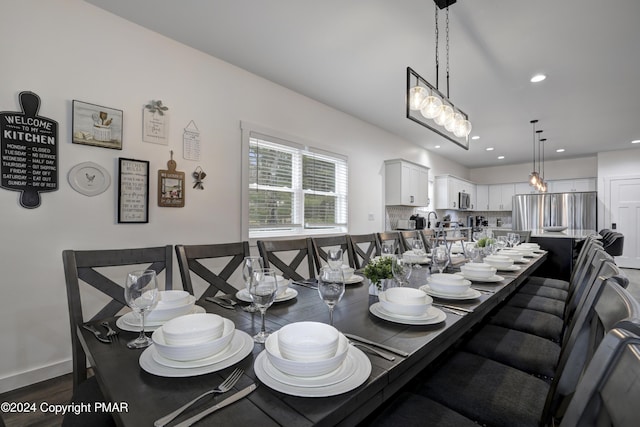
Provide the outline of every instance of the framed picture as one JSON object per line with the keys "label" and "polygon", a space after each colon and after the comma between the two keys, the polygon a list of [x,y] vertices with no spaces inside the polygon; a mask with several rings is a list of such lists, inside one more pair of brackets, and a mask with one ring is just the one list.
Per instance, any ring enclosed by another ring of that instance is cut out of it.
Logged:
{"label": "framed picture", "polygon": [[185,203],[185,173],[176,170],[177,165],[173,158],[173,151],[171,151],[171,160],[167,163],[168,170],[158,170],[158,206],[163,207],[184,207]]}
{"label": "framed picture", "polygon": [[73,100],[72,127],[72,142],[79,144],[122,150],[123,111],[84,102]]}
{"label": "framed picture", "polygon": [[119,158],[118,179],[118,223],[148,223],[149,199],[149,161]]}

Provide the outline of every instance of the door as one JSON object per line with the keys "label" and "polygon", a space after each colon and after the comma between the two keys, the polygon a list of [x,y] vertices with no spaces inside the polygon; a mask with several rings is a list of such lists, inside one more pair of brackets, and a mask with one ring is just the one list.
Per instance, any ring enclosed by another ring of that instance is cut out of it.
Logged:
{"label": "door", "polygon": [[615,223],[615,230],[624,235],[624,244],[623,255],[616,258],[616,262],[620,267],[629,268],[640,268],[640,240],[638,237],[640,234],[640,178],[611,178],[610,183],[611,205],[611,223],[605,224],[605,228],[613,228]]}

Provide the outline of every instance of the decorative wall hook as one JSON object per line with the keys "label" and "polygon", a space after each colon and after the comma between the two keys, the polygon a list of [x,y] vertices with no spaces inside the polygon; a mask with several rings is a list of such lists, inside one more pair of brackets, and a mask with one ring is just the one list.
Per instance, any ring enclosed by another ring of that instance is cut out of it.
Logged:
{"label": "decorative wall hook", "polygon": [[202,181],[203,181],[206,176],[206,173],[204,172],[200,166],[198,166],[192,174],[195,180],[195,183],[193,187],[194,189],[198,189],[202,190],[204,189]]}

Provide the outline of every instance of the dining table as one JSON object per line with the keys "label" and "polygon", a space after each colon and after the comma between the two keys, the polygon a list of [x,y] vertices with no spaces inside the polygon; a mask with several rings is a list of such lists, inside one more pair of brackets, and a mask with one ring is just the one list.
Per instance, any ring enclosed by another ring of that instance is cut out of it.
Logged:
{"label": "dining table", "polygon": [[[407,357],[396,355],[394,360],[388,360],[367,351],[363,352],[370,363],[370,373],[361,385],[336,395],[324,396],[321,388],[311,397],[300,396],[294,391],[279,391],[260,381],[253,367],[265,348],[263,344],[253,343],[248,355],[232,365],[217,371],[185,376],[166,376],[161,373],[151,373],[141,367],[144,350],[127,349],[126,343],[136,337],[136,332],[117,328],[119,339],[111,343],[99,342],[92,333],[80,327],[77,332],[105,399],[116,404],[112,413],[117,426],[152,426],[154,421],[221,383],[237,367],[245,372],[232,390],[223,395],[205,399],[167,425],[174,425],[254,383],[258,386],[251,394],[203,418],[197,425],[226,426],[310,426],[357,425],[365,421],[380,407],[484,320],[506,299],[545,261],[548,253],[541,251],[521,264],[517,271],[497,271],[503,280],[486,283],[472,282],[472,288],[478,290],[476,297],[468,300],[443,300],[434,297],[434,303],[460,308],[456,310],[443,308],[441,322],[426,324],[409,324],[401,319],[386,319],[372,310],[379,297],[370,294],[368,280],[347,284],[344,296],[334,309],[334,325],[340,332],[353,335],[405,352]],[[295,297],[274,304],[266,311],[266,328],[275,331],[292,322],[309,321],[329,323],[328,308],[312,285],[291,283],[290,288],[296,293]],[[204,311],[217,314],[232,321],[236,329],[252,336],[261,329],[261,314],[247,312],[237,303],[232,310],[202,299],[196,302]],[[431,269],[425,265],[414,268],[407,286],[417,287],[426,284]],[[118,319],[113,317],[110,322],[115,325]]]}

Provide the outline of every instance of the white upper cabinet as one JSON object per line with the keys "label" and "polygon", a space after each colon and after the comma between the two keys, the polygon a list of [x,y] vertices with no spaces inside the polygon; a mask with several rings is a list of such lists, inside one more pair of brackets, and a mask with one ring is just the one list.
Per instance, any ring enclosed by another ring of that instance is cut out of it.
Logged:
{"label": "white upper cabinet", "polygon": [[449,209],[456,210],[460,209],[459,204],[459,193],[465,193],[470,195],[470,204],[468,210],[476,209],[476,184],[450,175],[445,175],[435,177],[435,209]]}
{"label": "white upper cabinet", "polygon": [[596,191],[596,178],[581,178],[579,179],[553,180],[548,182],[548,192],[560,193],[561,192],[575,192],[592,191]]}
{"label": "white upper cabinet", "polygon": [[476,184],[476,210],[485,211],[489,211],[489,185],[485,184]]}
{"label": "white upper cabinet", "polygon": [[515,183],[515,194],[529,194],[536,193],[536,191],[534,187],[529,184],[529,182],[521,182],[519,183]]}
{"label": "white upper cabinet", "polygon": [[512,208],[512,198],[515,193],[515,184],[512,183],[508,184],[495,184],[489,185],[489,211],[510,211]]}
{"label": "white upper cabinet", "polygon": [[421,207],[425,207],[429,205],[428,190],[428,184],[429,168],[399,159],[385,160],[385,205],[399,205]]}

